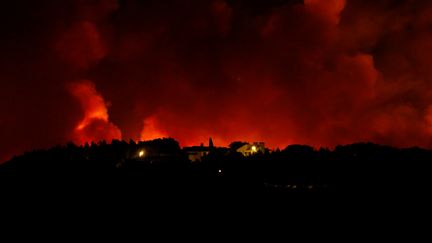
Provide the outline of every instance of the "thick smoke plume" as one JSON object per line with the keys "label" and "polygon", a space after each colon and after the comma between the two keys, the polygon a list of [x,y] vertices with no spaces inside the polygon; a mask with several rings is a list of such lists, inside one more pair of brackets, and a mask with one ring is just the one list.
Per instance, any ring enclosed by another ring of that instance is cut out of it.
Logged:
{"label": "thick smoke plume", "polygon": [[141,140],[162,136],[170,136],[179,139],[182,145],[200,144],[212,137],[217,145],[225,145],[234,140],[264,141],[271,147],[283,147],[292,143],[305,143],[317,146],[330,146],[361,141],[370,141],[398,146],[431,146],[432,124],[432,30],[432,2],[424,0],[248,0],[122,0],[98,0],[32,1],[18,0],[4,3],[1,20],[0,56],[0,159],[38,147],[47,147],[60,143],[117,138]]}
{"label": "thick smoke plume", "polygon": [[87,142],[106,140],[110,141],[114,139],[121,139],[121,132],[114,124],[110,123],[106,104],[102,96],[97,91],[93,84],[88,81],[79,81],[69,85],[69,89],[71,93],[80,103],[84,112],[84,117],[77,125],[73,133],[74,141],[78,144],[83,144]]}

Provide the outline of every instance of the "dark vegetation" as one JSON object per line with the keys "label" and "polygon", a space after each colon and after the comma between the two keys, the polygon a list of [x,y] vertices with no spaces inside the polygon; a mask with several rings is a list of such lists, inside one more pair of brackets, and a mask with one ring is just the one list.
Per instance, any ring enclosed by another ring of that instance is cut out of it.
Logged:
{"label": "dark vegetation", "polygon": [[[189,161],[186,153],[174,139],[159,139],[153,141],[134,143],[136,142],[113,141],[109,144],[103,141],[82,146],[71,144],[64,146],[58,146],[48,150],[38,150],[19,156],[0,166],[0,180],[3,189],[19,192],[68,193],[72,191],[78,193],[130,193],[134,195],[143,195],[147,193],[178,193],[211,194],[216,192],[221,195],[246,193],[251,194],[269,193],[274,194],[347,194],[358,193],[365,194],[421,191],[430,185],[429,164],[432,160],[432,151],[418,148],[401,149],[368,143],[361,143],[337,147],[333,150],[323,149],[316,150],[311,147],[302,145],[292,145],[282,150],[268,151],[245,157],[234,150],[243,144],[239,142],[231,144],[231,148],[213,148],[208,155],[204,157],[202,162],[194,163]],[[145,151],[143,157],[139,156],[139,151]]]}
{"label": "dark vegetation", "polygon": [[[210,152],[201,162],[192,163],[185,152],[173,138],[139,143],[118,141],[94,143],[82,147],[71,144],[26,153],[0,165],[0,206],[3,214],[11,215],[10,219],[19,219],[19,226],[30,217],[36,220],[32,227],[49,218],[55,226],[58,222],[79,222],[92,228],[94,222],[111,225],[116,227],[125,223],[146,222],[152,225],[159,219],[163,227],[176,219],[175,227],[182,226],[190,228],[190,224],[205,227],[217,221],[224,225],[240,222],[259,222],[266,225],[270,222],[292,222],[293,218],[306,219],[310,216],[324,221],[320,227],[326,225],[338,215],[344,215],[348,218],[376,216],[386,212],[399,218],[401,210],[409,213],[419,208],[429,208],[428,200],[431,182],[429,164],[432,158],[432,151],[418,148],[400,149],[368,143],[339,146],[333,150],[323,149],[316,150],[308,146],[293,145],[281,150],[268,151],[247,157],[228,148],[212,148]],[[145,151],[144,156],[139,156],[140,151]],[[87,217],[95,220],[86,222]]]}

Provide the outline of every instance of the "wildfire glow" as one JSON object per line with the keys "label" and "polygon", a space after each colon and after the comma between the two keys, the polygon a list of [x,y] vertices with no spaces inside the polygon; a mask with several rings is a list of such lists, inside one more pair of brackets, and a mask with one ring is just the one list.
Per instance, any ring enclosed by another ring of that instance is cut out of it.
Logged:
{"label": "wildfire glow", "polygon": [[108,111],[104,99],[97,91],[93,83],[87,80],[76,82],[69,85],[69,91],[79,101],[84,112],[84,117],[77,125],[74,132],[74,141],[79,144],[82,144],[86,142],[104,140],[121,139],[121,131],[113,124],[109,122]]}
{"label": "wildfire glow", "polygon": [[[269,148],[283,148],[289,144],[304,144],[327,147],[365,141],[401,147],[432,147],[432,31],[432,1],[362,0],[177,0],[163,1],[75,0],[71,1],[43,1],[37,4],[15,4],[5,1],[7,28],[2,31],[6,41],[1,40],[0,105],[0,159],[32,149],[66,143],[72,139],[75,143],[123,138],[137,140],[148,140],[170,136],[184,146],[198,145],[212,137],[218,146],[227,146],[233,141],[264,141]],[[113,102],[113,108],[107,107],[105,98]],[[86,80],[75,81],[89,78],[98,85]]]}
{"label": "wildfire glow", "polygon": [[153,117],[146,118],[144,122],[144,126],[142,131],[141,134],[141,138],[140,136],[141,141],[145,141],[150,140],[161,138],[168,137],[167,133],[163,132],[165,131],[160,130],[156,117],[152,116]]}

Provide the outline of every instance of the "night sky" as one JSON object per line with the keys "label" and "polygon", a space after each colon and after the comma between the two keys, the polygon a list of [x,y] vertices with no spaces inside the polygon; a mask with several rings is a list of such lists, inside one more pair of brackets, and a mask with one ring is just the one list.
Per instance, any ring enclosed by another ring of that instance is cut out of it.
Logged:
{"label": "night sky", "polygon": [[80,144],[105,139],[144,140],[168,136],[178,139],[183,146],[198,144],[212,138],[216,145],[226,146],[231,141],[265,141],[269,147],[282,147],[295,143],[317,146],[331,146],[362,141],[369,141],[397,146],[432,146],[432,0],[303,0],[254,0],[50,0],[11,0],[2,2],[0,9],[0,162],[28,150],[48,147],[73,141]]}

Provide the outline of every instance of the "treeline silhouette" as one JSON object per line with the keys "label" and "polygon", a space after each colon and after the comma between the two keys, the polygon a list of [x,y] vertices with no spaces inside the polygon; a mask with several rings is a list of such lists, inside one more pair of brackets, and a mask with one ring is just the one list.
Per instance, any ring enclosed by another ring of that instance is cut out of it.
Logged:
{"label": "treeline silhouette", "polygon": [[211,148],[209,154],[203,157],[201,162],[190,162],[186,151],[182,149],[176,140],[169,138],[144,142],[124,141],[115,140],[110,143],[103,141],[80,146],[70,143],[64,146],[57,146],[47,150],[35,150],[16,157],[0,166],[0,177],[2,189],[17,191],[57,193],[85,193],[92,195],[99,193],[117,193],[142,194],[154,192],[235,193],[318,194],[345,193],[391,193],[412,192],[424,190],[430,185],[429,165],[432,160],[432,151],[419,148],[408,148],[402,149],[369,143],[358,143],[350,145],[338,146],[332,150],[322,148],[318,150],[306,145],[291,145],[282,150],[268,151],[264,153],[257,153],[251,156],[244,156],[233,149],[244,143],[234,142],[230,148]]}

